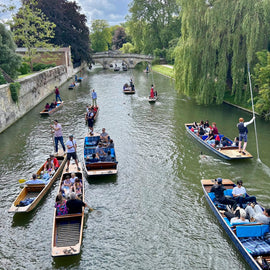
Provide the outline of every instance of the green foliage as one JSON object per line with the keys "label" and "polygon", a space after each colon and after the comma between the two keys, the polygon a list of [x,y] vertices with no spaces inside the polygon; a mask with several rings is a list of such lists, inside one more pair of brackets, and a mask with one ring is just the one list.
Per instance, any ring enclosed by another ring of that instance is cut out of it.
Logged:
{"label": "green foliage", "polygon": [[265,116],[266,119],[270,119],[270,52],[266,50],[261,51],[256,53],[258,59],[258,63],[257,63],[255,68],[254,69],[255,74],[254,77],[255,83],[259,90],[259,93],[255,100],[256,100],[255,108],[261,115]]}
{"label": "green foliage", "polygon": [[12,78],[16,78],[17,76],[17,70],[19,67],[21,62],[21,58],[20,56],[16,54],[15,49],[16,51],[16,46],[13,40],[11,32],[7,30],[3,24],[0,24],[0,68],[1,68]]}
{"label": "green foliage", "polygon": [[99,52],[106,51],[109,49],[109,45],[110,45],[112,41],[112,37],[109,26],[106,20],[94,20],[92,23],[92,34],[90,35],[92,46],[93,51],[95,52]]}
{"label": "green foliage", "polygon": [[133,0],[130,5],[130,10],[131,15],[127,17],[128,21],[127,33],[131,36],[133,45],[134,44],[136,51],[141,52],[147,54],[151,53],[152,55],[155,49],[159,49],[168,48],[169,41],[175,38],[179,38],[181,34],[181,21],[179,16],[180,6],[176,2],[176,0],[165,1],[161,0],[153,0],[149,1],[141,0]]}
{"label": "green foliage", "polygon": [[24,3],[15,16],[13,16],[13,23],[10,25],[14,35],[15,42],[22,47],[27,48],[27,54],[30,59],[31,66],[32,68],[32,60],[33,56],[37,54],[36,48],[44,48],[51,49],[54,47],[49,43],[50,39],[54,37],[54,32],[55,24],[48,21],[46,16],[42,12],[40,9],[36,8],[37,3],[36,0],[30,0],[22,2]]}
{"label": "green foliage", "polygon": [[5,84],[6,84],[6,81],[1,71],[0,72],[0,85]]}
{"label": "green foliage", "polygon": [[11,83],[10,85],[10,89],[12,100],[16,103],[18,102],[19,94],[20,87],[20,83],[18,82],[14,82],[16,83]]}
{"label": "green foliage", "polygon": [[113,48],[113,49],[117,50],[121,48],[123,45],[124,44],[127,42],[126,37],[125,29],[123,27],[119,27],[115,29],[112,40]]}
{"label": "green foliage", "polygon": [[176,88],[180,91],[189,96],[194,96],[199,103],[206,104],[212,103],[216,97],[216,103],[222,103],[226,89],[230,89],[236,103],[237,102],[250,99],[249,94],[245,86],[247,82],[247,61],[252,64],[254,57],[256,51],[266,48],[269,37],[270,8],[269,1],[251,0],[236,0],[232,2],[223,0],[207,1],[196,0],[192,1],[188,0],[178,0],[181,6],[182,22],[182,35],[175,50],[175,68]]}
{"label": "green foliage", "polygon": [[123,44],[122,48],[119,50],[122,51],[124,53],[136,53],[135,47],[130,43],[129,42],[124,44]]}
{"label": "green foliage", "polygon": [[25,62],[23,62],[18,70],[22,76],[23,75],[30,73],[31,69],[30,64],[29,64]]}
{"label": "green foliage", "polygon": [[56,64],[51,64],[37,63],[33,63],[33,71],[38,71],[48,69],[56,66]]}

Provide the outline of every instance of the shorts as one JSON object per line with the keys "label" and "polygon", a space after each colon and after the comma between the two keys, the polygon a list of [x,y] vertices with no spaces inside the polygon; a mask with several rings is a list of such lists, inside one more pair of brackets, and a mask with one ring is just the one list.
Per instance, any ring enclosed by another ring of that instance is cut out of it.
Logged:
{"label": "shorts", "polygon": [[247,134],[246,133],[244,134],[239,134],[239,141],[241,141],[241,143],[244,139],[244,142],[247,142]]}
{"label": "shorts", "polygon": [[88,119],[88,127],[91,128],[93,127],[94,121],[92,119]]}
{"label": "shorts", "polygon": [[75,160],[77,160],[77,157],[76,152],[71,152],[73,153],[67,153],[67,160],[70,160],[71,158],[71,157]]}

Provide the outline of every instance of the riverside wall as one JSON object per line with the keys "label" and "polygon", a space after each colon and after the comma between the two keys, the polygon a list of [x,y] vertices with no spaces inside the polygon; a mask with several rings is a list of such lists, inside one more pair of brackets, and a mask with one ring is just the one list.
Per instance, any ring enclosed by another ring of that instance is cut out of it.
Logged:
{"label": "riverside wall", "polygon": [[65,82],[72,76],[82,70],[86,66],[81,66],[75,69],[64,65],[61,65],[26,77],[18,80],[21,86],[19,93],[19,100],[17,104],[12,100],[11,95],[9,88],[9,84],[0,85],[0,133],[2,132],[14,123],[28,112],[43,100],[49,95],[54,92],[55,85],[60,86]]}

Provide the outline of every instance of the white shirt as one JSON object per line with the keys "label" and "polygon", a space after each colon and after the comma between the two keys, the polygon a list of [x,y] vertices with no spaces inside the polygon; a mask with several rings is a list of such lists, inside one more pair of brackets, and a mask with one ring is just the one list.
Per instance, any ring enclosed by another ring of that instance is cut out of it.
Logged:
{"label": "white shirt", "polygon": [[76,141],[73,139],[72,141],[70,140],[69,139],[66,143],[67,146],[73,146],[70,148],[67,147],[67,153],[72,153],[76,152],[75,145],[76,145]]}
{"label": "white shirt", "polygon": [[246,190],[242,185],[239,189],[238,185],[237,187],[234,187],[232,193],[234,195],[246,194]]}

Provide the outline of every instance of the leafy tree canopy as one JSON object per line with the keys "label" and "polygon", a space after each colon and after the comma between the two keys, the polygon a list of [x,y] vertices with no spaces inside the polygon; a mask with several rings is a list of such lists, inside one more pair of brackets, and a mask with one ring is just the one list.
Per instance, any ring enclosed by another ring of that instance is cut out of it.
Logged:
{"label": "leafy tree canopy", "polygon": [[16,78],[17,74],[17,70],[19,67],[21,63],[21,57],[15,53],[16,47],[16,46],[13,40],[11,32],[7,30],[3,24],[0,24],[0,68],[1,68],[12,78]]}
{"label": "leafy tree canopy", "polygon": [[89,33],[89,29],[86,24],[87,20],[86,16],[80,13],[81,8],[76,2],[72,2],[65,0],[38,0],[38,5],[37,5],[48,18],[52,22],[56,25],[55,30],[55,34],[51,41],[54,45],[66,47],[70,46],[72,55],[73,62],[76,63],[84,61],[90,64],[91,60],[91,55]]}
{"label": "leafy tree canopy", "polygon": [[123,45],[125,42],[126,44],[126,33],[124,28],[122,27],[118,27],[114,32],[113,38],[112,39],[113,49],[117,49],[116,50],[120,49]]}
{"label": "leafy tree canopy", "polygon": [[132,41],[137,51],[145,53],[152,53],[156,49],[160,49],[167,48],[170,40],[175,38],[179,38],[181,33],[181,26],[180,22],[179,13],[180,8],[176,1],[177,0],[133,0],[130,5],[130,10],[131,15],[127,17],[128,21],[128,34],[132,36]]}
{"label": "leafy tree canopy", "polygon": [[92,32],[90,36],[91,38],[92,47],[93,51],[98,52],[107,51],[112,41],[112,37],[110,29],[108,24],[106,20],[94,20],[92,23]]}
{"label": "leafy tree canopy", "polygon": [[175,70],[176,86],[179,90],[187,95],[196,97],[198,102],[206,104],[211,103],[215,96],[217,103],[222,103],[225,91],[228,87],[235,98],[236,102],[249,99],[248,91],[245,90],[247,79],[247,61],[252,65],[254,58],[255,52],[267,47],[267,43],[269,39],[270,5],[269,0],[264,1],[258,0],[237,0],[233,1],[215,0],[210,1],[192,0],[178,0],[181,6],[182,24],[182,34],[175,52],[176,56],[175,61]]}

